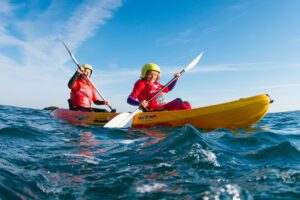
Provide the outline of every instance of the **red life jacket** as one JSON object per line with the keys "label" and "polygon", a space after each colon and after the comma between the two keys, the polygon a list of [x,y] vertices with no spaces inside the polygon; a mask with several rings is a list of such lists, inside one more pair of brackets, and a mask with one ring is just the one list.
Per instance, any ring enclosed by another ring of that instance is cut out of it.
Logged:
{"label": "red life jacket", "polygon": [[[148,101],[151,97],[155,95],[162,87],[163,89],[163,85],[156,81],[153,83],[149,82],[146,80],[140,79],[135,83],[134,88],[130,96],[135,99],[138,99],[140,103],[141,102],[144,100]],[[155,98],[151,101],[150,100],[149,105],[148,109],[151,110],[149,111],[158,109],[164,106],[165,104],[160,100],[162,97],[162,93]],[[165,93],[169,91],[170,90],[167,88],[162,91]]]}
{"label": "red life jacket", "polygon": [[90,108],[93,102],[97,100],[98,100],[95,90],[91,84],[87,81],[82,78],[78,78],[74,83],[71,90],[71,96],[70,100],[73,106],[77,107],[78,106],[84,107],[86,108]]}

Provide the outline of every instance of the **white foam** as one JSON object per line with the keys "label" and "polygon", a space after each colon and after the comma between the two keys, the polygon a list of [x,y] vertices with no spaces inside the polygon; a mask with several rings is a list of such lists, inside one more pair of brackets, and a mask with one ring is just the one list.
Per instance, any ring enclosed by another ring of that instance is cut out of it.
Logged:
{"label": "white foam", "polygon": [[152,184],[145,184],[141,186],[138,186],[136,189],[137,192],[142,193],[152,192],[155,191],[160,190],[166,187],[166,185],[161,183],[154,183]]}
{"label": "white foam", "polygon": [[166,163],[160,163],[159,162],[158,167],[171,167],[173,165]]}
{"label": "white foam", "polygon": [[89,156],[81,154],[62,154],[65,156],[70,157],[74,157],[85,158],[84,161],[88,163],[98,165],[101,160],[93,156]]}
{"label": "white foam", "polygon": [[218,163],[216,156],[213,152],[206,150],[202,150],[202,152],[206,157],[209,162],[213,163],[214,166],[218,167],[222,166]]}

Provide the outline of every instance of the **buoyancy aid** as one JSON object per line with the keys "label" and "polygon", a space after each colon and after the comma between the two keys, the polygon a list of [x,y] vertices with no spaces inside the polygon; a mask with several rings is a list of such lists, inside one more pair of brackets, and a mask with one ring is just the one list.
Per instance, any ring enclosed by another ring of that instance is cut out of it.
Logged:
{"label": "buoyancy aid", "polygon": [[71,89],[71,96],[70,100],[73,106],[79,106],[87,108],[90,108],[93,102],[97,100],[98,100],[96,94],[95,90],[91,84],[87,81],[82,78],[78,78],[74,83]]}
{"label": "buoyancy aid", "polygon": [[[151,97],[155,95],[162,87],[163,89],[163,85],[156,81],[152,83],[143,79],[140,79],[135,83],[134,88],[130,96],[135,99],[138,99],[140,103],[141,102],[144,100],[148,101]],[[157,109],[161,107],[165,104],[162,100],[163,98],[162,99],[163,92],[165,93],[169,91],[169,88],[165,88],[164,91],[151,101],[150,100],[148,109],[150,110],[154,110]]]}

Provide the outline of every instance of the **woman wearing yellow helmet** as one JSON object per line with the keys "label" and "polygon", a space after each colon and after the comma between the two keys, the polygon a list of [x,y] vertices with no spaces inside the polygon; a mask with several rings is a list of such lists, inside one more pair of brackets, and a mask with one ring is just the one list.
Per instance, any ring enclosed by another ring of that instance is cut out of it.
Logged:
{"label": "woman wearing yellow helmet", "polygon": [[[164,103],[162,94],[159,95],[155,98],[152,101],[148,102],[149,99],[156,94],[159,90],[164,87],[158,81],[160,78],[161,72],[160,67],[156,64],[152,63],[148,63],[143,66],[141,72],[141,78],[135,84],[133,90],[126,101],[131,105],[139,106],[140,105],[145,109],[151,111],[172,110],[191,109],[189,102],[184,102],[178,98],[168,103]],[[172,90],[176,83],[177,79],[165,89],[161,92],[166,93]],[[176,73],[174,76],[178,79],[180,77],[180,73]]]}
{"label": "woman wearing yellow helmet", "polygon": [[93,68],[88,64],[83,64],[80,69],[78,69],[68,82],[68,86],[71,90],[71,96],[69,100],[68,101],[70,110],[76,110],[90,112],[92,111],[97,112],[107,112],[107,110],[105,109],[93,108],[91,107],[92,103],[96,104],[97,105],[109,105],[109,101],[100,101],[97,96],[96,93],[95,89],[92,85],[88,79],[92,76]]}

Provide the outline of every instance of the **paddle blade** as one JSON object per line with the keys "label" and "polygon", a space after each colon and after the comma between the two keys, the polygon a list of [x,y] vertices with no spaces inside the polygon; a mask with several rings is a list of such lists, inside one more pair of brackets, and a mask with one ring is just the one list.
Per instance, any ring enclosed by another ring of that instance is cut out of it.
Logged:
{"label": "paddle blade", "polygon": [[203,55],[203,52],[201,52],[192,62],[188,64],[188,66],[183,70],[186,71],[187,71],[191,69],[196,66],[199,62]]}
{"label": "paddle blade", "polygon": [[131,113],[122,113],[118,115],[112,119],[107,123],[104,126],[104,127],[109,128],[118,128],[120,123],[129,117]]}
{"label": "paddle blade", "polygon": [[80,68],[80,64],[79,66],[78,62],[70,50],[64,42],[65,41],[61,41],[61,42],[64,46],[68,52],[70,56],[73,61],[77,66],[78,67]]}
{"label": "paddle blade", "polygon": [[118,115],[111,120],[106,124],[103,126],[106,128],[127,128],[131,127],[133,118],[140,110],[138,109],[132,113],[122,113]]}

